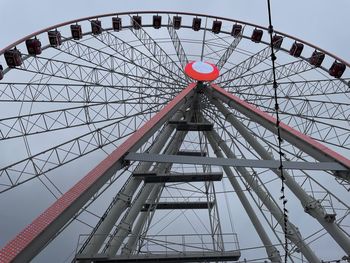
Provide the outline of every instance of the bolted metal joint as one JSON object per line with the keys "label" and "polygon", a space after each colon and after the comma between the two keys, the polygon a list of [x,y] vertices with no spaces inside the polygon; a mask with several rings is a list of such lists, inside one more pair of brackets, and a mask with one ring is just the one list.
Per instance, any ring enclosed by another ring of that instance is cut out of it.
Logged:
{"label": "bolted metal joint", "polygon": [[336,214],[329,214],[327,213],[324,217],[325,221],[328,223],[334,223],[336,219]]}
{"label": "bolted metal joint", "polygon": [[321,216],[323,217],[327,214],[326,213],[319,200],[314,199],[313,197],[309,196],[309,200],[304,203],[303,202],[304,211],[309,214],[315,218],[317,218]]}
{"label": "bolted metal joint", "polygon": [[349,170],[347,171],[335,171],[334,174],[335,176],[340,178],[348,182],[350,182],[350,172]]}
{"label": "bolted metal joint", "polygon": [[128,152],[122,157],[122,163],[121,164],[123,168],[130,166],[131,163],[130,160],[126,160],[125,157],[126,155],[127,157]]}
{"label": "bolted metal joint", "polygon": [[128,206],[130,206],[131,200],[131,196],[124,194],[121,192],[120,191],[117,195],[117,199],[122,201]]}
{"label": "bolted metal joint", "polygon": [[281,259],[280,252],[274,247],[270,247],[266,250],[268,250],[268,256],[271,262],[282,262],[282,257]]}
{"label": "bolted metal joint", "polygon": [[296,243],[303,239],[301,234],[298,228],[299,227],[297,227],[288,221],[286,229],[286,234],[288,239],[292,241],[294,243]]}
{"label": "bolted metal joint", "polygon": [[122,230],[126,231],[127,233],[131,233],[131,229],[132,229],[130,224],[127,223],[123,221],[124,222],[121,222],[118,226],[119,229]]}

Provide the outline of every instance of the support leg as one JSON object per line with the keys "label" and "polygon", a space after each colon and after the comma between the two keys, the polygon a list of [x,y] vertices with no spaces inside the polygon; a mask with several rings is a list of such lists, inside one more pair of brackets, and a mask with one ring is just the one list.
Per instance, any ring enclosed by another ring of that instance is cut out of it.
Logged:
{"label": "support leg", "polygon": [[[235,191],[242,204],[248,215],[260,238],[266,249],[267,254],[269,259],[273,262],[282,262],[279,252],[272,244],[272,243],[255,213],[250,203],[245,195],[243,190],[234,175],[230,167],[224,166],[223,168]],[[206,134],[209,142],[215,153],[218,158],[223,158],[224,156],[221,151],[218,145],[218,141],[215,141],[215,137],[211,134],[213,132],[207,132]]]}
{"label": "support leg", "polygon": [[[259,186],[259,182],[255,179],[251,175],[245,168],[241,167],[237,167],[236,169],[246,181],[251,188],[252,188],[259,198],[268,209],[283,229],[284,228],[283,221],[283,214],[281,210],[271,199],[268,193],[267,193]],[[304,241],[299,232],[297,228],[293,224],[288,221],[287,224],[287,235],[288,239],[292,241],[309,261],[310,262],[321,262],[314,253]],[[236,157],[231,150],[215,131],[213,131],[207,136],[212,140],[218,144],[228,158],[236,158]]]}
{"label": "support leg", "polygon": [[[334,220],[329,220],[326,212],[324,208],[321,203],[311,196],[306,193],[302,188],[293,178],[288,172],[289,171],[284,170],[285,183],[287,186],[295,195],[300,201],[306,212],[316,219],[326,230],[346,253],[350,255],[350,239],[338,225]],[[264,160],[275,160],[267,151],[250,133],[247,129],[220,101],[215,99],[211,99],[211,101],[219,110],[225,117],[227,121],[233,125],[242,136]],[[273,172],[280,177],[280,172],[276,169],[272,169]]]}

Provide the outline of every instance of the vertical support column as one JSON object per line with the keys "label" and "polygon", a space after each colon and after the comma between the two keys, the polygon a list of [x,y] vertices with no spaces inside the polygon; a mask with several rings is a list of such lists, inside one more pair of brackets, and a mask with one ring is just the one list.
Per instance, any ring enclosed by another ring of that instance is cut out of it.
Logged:
{"label": "vertical support column", "polygon": [[[209,219],[210,223],[213,248],[216,251],[224,251],[225,249],[224,238],[223,238],[221,225],[217,203],[215,188],[214,182],[212,181],[205,182],[206,196],[208,204],[208,211]],[[205,153],[209,153],[208,144],[208,140],[203,132],[198,132],[199,142],[200,146],[200,150],[203,157]],[[206,121],[202,118],[201,110],[205,107],[201,102],[199,97],[194,101],[195,115],[197,121],[201,123]],[[211,172],[211,165],[203,165],[203,172]],[[209,205],[211,202],[214,205]]]}
{"label": "vertical support column", "polygon": [[[132,226],[136,218],[140,212],[142,206],[150,195],[153,190],[155,193],[150,201],[154,203],[159,192],[162,188],[164,184],[146,184],[141,190],[139,196],[137,196],[134,202],[121,221],[118,225],[115,234],[111,238],[106,251],[109,256],[114,256],[117,252],[121,246],[123,241],[131,231]],[[179,149],[181,145],[186,134],[186,132],[176,132],[173,138],[169,143],[165,151],[165,154],[175,154]],[[170,168],[172,164],[166,163],[162,163],[154,170],[159,173],[163,173]],[[190,118],[192,114],[191,110],[188,114],[187,112],[186,120]],[[135,235],[140,233],[134,233]]]}
{"label": "vertical support column", "polygon": [[[145,212],[140,212],[140,214],[135,225],[132,230],[132,232],[128,240],[127,244],[123,247],[122,252],[122,254],[127,254],[125,255],[132,254],[134,250],[135,251],[137,244],[137,243],[140,239],[142,234],[142,231],[145,227],[148,218],[149,223],[154,214],[154,211],[147,211]],[[152,203],[152,200],[156,200],[158,199],[161,192],[162,191],[160,186],[158,186],[151,194],[147,203]]]}
{"label": "vertical support column", "polygon": [[[141,179],[130,177],[123,187],[116,196],[117,200],[116,200],[114,205],[93,234],[93,236],[85,247],[81,254],[88,255],[92,256],[98,252],[111,231],[115,223],[123,212],[129,205],[132,197],[137,189],[140,185],[142,181]],[[151,147],[149,153],[159,153],[164,146],[166,142],[169,138],[174,129],[173,125],[167,125],[163,131]],[[144,171],[148,171],[152,164],[151,162],[146,162],[141,164],[137,169],[139,172]],[[172,119],[177,120],[181,118],[184,113],[185,107],[177,112]]]}
{"label": "vertical support column", "polygon": [[[331,221],[327,219],[327,214],[324,208],[321,203],[311,196],[307,194],[304,190],[293,178],[288,172],[289,171],[284,170],[285,183],[288,187],[300,201],[306,212],[317,220],[326,230],[346,253],[350,254],[350,239],[338,225],[335,221]],[[242,136],[253,148],[264,160],[275,160],[260,143],[252,136],[248,130],[221,102],[216,99],[210,99],[213,104],[218,108],[220,112],[224,115],[226,120],[233,125]],[[275,174],[280,177],[280,172],[276,169],[271,169]]]}
{"label": "vertical support column", "polygon": [[170,37],[171,37],[173,44],[174,47],[180,62],[182,69],[183,67],[184,69],[188,62],[188,59],[181,43],[180,39],[177,34],[172,22],[170,15],[168,15],[168,24],[167,29]]}
{"label": "vertical support column", "polygon": [[[223,168],[235,191],[244,208],[259,236],[266,249],[267,254],[269,259],[273,262],[282,262],[279,252],[273,245],[270,239],[264,229],[253,209],[249,201],[245,195],[243,190],[234,175],[230,167],[224,166]],[[218,158],[223,158],[224,156],[221,151],[219,147],[219,142],[216,138],[216,136],[213,136],[213,132],[206,132],[207,137],[209,142],[215,153]],[[241,168],[242,170],[245,168]]]}
{"label": "vertical support column", "polygon": [[[216,197],[215,188],[213,181],[212,181],[205,182],[207,200],[208,204],[214,202],[213,206],[208,205],[208,210],[211,229],[211,233],[213,242],[213,247],[215,251],[224,251],[225,247],[222,232],[221,225],[217,203]],[[211,170],[210,168],[209,173]]]}

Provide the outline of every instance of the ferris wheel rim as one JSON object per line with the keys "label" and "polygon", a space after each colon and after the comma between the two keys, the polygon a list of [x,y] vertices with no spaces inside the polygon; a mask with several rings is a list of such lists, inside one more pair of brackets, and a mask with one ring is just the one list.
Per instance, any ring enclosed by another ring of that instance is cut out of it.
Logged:
{"label": "ferris wheel rim", "polygon": [[[157,10],[151,11],[129,11],[112,13],[108,13],[97,15],[84,17],[76,19],[70,20],[50,26],[34,32],[25,36],[3,48],[0,51],[0,56],[4,54],[4,52],[13,48],[29,39],[41,34],[49,31],[55,29],[79,22],[95,19],[109,17],[121,15],[142,14],[167,14],[193,16],[198,16],[210,18],[223,20],[231,22],[238,23],[262,29],[268,31],[267,27],[252,23],[240,20],[218,16],[199,13],[186,12],[178,11],[180,12],[161,10]],[[344,64],[348,67],[350,67],[350,62],[346,61],[340,57],[322,48],[313,44],[302,39],[280,31],[274,29],[274,32],[280,35],[304,44],[317,50],[322,52],[338,61],[342,62]]]}

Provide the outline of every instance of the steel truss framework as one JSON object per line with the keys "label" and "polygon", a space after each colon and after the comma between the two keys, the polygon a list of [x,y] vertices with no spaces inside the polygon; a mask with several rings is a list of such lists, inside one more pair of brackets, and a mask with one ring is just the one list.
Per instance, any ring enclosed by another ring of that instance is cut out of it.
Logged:
{"label": "steel truss framework", "polygon": [[[12,203],[20,208],[1,213],[6,216],[24,208],[26,204],[16,201],[16,196],[26,197],[32,188],[46,202],[36,201],[40,209],[48,208],[12,240],[8,242],[18,229],[10,230],[5,239],[0,255],[1,262],[23,262],[33,258],[44,261],[62,247],[67,252],[66,261],[85,262],[132,262],[136,260],[154,262],[249,261],[282,262],[284,235],[288,240],[290,248],[287,256],[291,262],[316,262],[346,259],[350,254],[350,210],[349,195],[350,187],[349,64],[315,46],[280,32],[275,33],[283,37],[282,47],[276,48],[280,127],[283,140],[285,183],[287,187],[289,218],[285,229],[278,188],[281,174],[278,161],[279,154],[270,58],[271,54],[266,28],[241,21],[198,14],[162,12],[139,12],[110,14],[71,21],[33,33],[0,51],[0,64],[5,65],[4,53],[16,46],[22,53],[20,66],[4,69],[5,77],[0,82],[0,145],[6,154],[1,162],[0,179],[1,207]],[[190,60],[204,60],[215,64],[222,71],[215,83],[193,83],[181,70]],[[42,41],[43,53],[34,56],[26,53],[25,40],[35,37]],[[342,78],[332,78],[327,71],[335,60],[347,66]],[[50,45],[46,33],[51,30],[60,30],[63,42],[55,47]],[[320,67],[311,66],[309,58],[314,50],[325,53],[325,59]],[[289,55],[290,46],[296,41],[305,45],[300,58]],[[82,39],[72,39],[69,27],[78,23],[84,28]],[[251,42],[251,33],[256,28],[263,29],[263,38],[259,43]],[[96,18],[102,22],[102,32],[89,32]],[[36,214],[21,215],[20,225],[29,224]],[[122,19],[122,29],[112,29],[111,17]],[[231,36],[231,29],[236,23],[243,26],[240,34]],[[202,19],[199,31],[192,31],[193,18]],[[216,21],[222,21],[220,32],[214,32],[211,25]],[[161,17],[160,28],[153,23]],[[181,27],[176,23],[181,16]]]}

